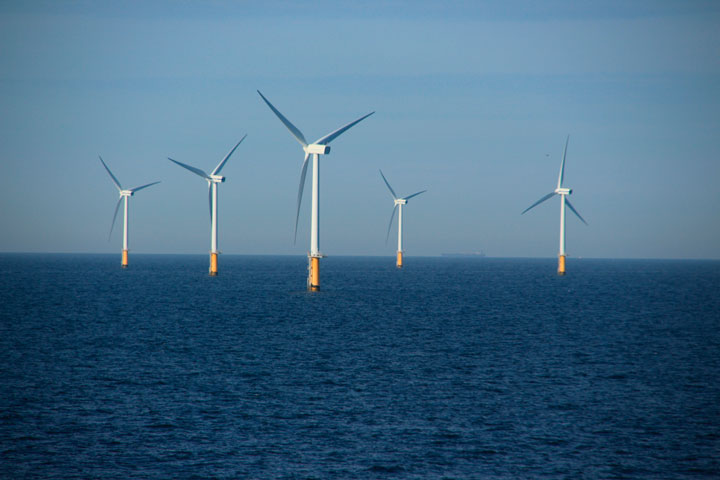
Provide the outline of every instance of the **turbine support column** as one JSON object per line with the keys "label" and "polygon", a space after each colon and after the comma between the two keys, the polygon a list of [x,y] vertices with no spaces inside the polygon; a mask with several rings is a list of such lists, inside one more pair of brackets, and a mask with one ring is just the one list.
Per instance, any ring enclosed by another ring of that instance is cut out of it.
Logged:
{"label": "turbine support column", "polygon": [[319,226],[319,181],[320,173],[319,154],[315,153],[312,158],[312,181],[311,204],[311,239],[310,252],[308,256],[309,260],[307,286],[308,291],[314,292],[320,290],[319,261],[321,257],[319,243],[320,239]]}
{"label": "turbine support column", "polygon": [[396,267],[401,269],[403,265],[403,250],[402,246],[403,232],[403,205],[401,202],[398,207],[398,245]]}
{"label": "turbine support column", "polygon": [[561,194],[560,230],[559,250],[558,263],[558,275],[565,275],[565,260],[566,256],[565,251],[565,202],[566,198],[564,194]]}
{"label": "turbine support column", "polygon": [[216,252],[211,252],[210,257],[210,262],[209,275],[212,276],[217,276],[218,272],[218,253]]}
{"label": "turbine support column", "polygon": [[564,194],[561,194],[561,200],[560,223],[560,228],[559,251],[559,255],[564,256],[565,254],[565,201],[566,199]]}
{"label": "turbine support column", "polygon": [[123,240],[122,261],[121,265],[123,269],[128,267],[128,225],[129,203],[129,195],[124,195],[124,217]]}
{"label": "turbine support column", "polygon": [[314,292],[320,290],[320,282],[319,265],[320,255],[315,255],[309,254],[308,257],[309,261],[307,285],[308,291]]}
{"label": "turbine support column", "polygon": [[310,256],[318,256],[320,249],[319,244],[320,240],[319,227],[319,179],[320,175],[319,154],[313,154],[313,161],[311,203],[311,237]]}
{"label": "turbine support column", "polygon": [[210,261],[209,276],[216,276],[218,272],[218,200],[217,183],[212,181],[210,185],[211,189],[211,244]]}

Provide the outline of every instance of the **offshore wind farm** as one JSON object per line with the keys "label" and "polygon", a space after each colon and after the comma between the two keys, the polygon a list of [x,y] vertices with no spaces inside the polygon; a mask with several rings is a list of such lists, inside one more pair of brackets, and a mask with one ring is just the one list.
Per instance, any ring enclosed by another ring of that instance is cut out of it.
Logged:
{"label": "offshore wind farm", "polygon": [[[537,207],[522,217],[516,215],[532,202],[523,195],[543,188],[538,180],[561,163],[559,140],[570,134],[572,200],[593,228],[575,228],[568,220],[568,263],[574,255],[589,258],[720,258],[720,227],[710,220],[717,209],[717,143],[712,133],[718,95],[713,81],[715,29],[708,26],[713,13],[700,6],[689,7],[683,17],[669,7],[651,5],[588,7],[511,9],[468,5],[437,8],[419,1],[401,22],[394,6],[378,7],[388,18],[379,24],[369,11],[354,18],[340,6],[326,5],[321,17],[333,17],[325,38],[305,35],[314,25],[300,6],[285,6],[299,21],[287,24],[276,7],[228,8],[225,22],[213,9],[191,2],[174,6],[179,17],[165,18],[160,7],[137,8],[138,23],[109,6],[87,7],[108,25],[71,11],[66,16],[32,7],[3,9],[5,51],[4,127],[9,139],[1,151],[5,169],[0,187],[1,221],[12,226],[0,239],[0,251],[107,253],[107,232],[96,227],[108,215],[95,200],[103,195],[102,185],[84,184],[86,162],[101,153],[120,180],[141,172],[150,179],[168,179],[168,155],[189,164],[210,154],[222,159],[226,143],[246,131],[252,135],[242,154],[253,162],[225,166],[234,186],[222,190],[225,207],[263,197],[262,209],[224,211],[221,228],[224,254],[307,254],[310,220],[298,224],[299,244],[292,244],[301,157],[293,161],[294,142],[277,130],[278,119],[253,91],[259,88],[302,132],[319,135],[367,111],[380,112],[343,134],[322,168],[322,250],[331,255],[383,255],[388,250],[373,234],[387,225],[382,195],[372,190],[378,171],[403,173],[402,182],[432,187],[434,200],[412,216],[414,225],[433,224],[406,254],[426,256],[480,250],[493,257],[557,257],[557,210]],[[132,213],[134,253],[191,253],[207,251],[207,235],[195,221],[208,207],[189,196],[178,199],[163,186]],[[296,49],[324,52],[328,62],[309,66]],[[29,17],[46,19],[42,36],[28,41]],[[30,164],[43,173],[25,186],[15,181]],[[184,17],[200,42],[188,42],[180,19]],[[229,46],[260,41],[264,48],[237,51]],[[208,36],[201,18],[204,11],[217,34]],[[648,44],[663,45],[668,55],[658,58]],[[49,226],[59,232],[49,243],[42,234]],[[62,194],[67,203],[51,202],[47,192]],[[181,189],[192,189],[191,177],[177,180]],[[278,186],[273,195],[266,195],[267,185]],[[84,32],[102,42],[87,42]]]}
{"label": "offshore wind farm", "polygon": [[720,6],[714,2],[529,2],[336,1],[298,2],[0,2],[0,253],[0,478],[345,478],[352,479],[485,478],[690,479],[719,477],[720,323],[720,161]]}

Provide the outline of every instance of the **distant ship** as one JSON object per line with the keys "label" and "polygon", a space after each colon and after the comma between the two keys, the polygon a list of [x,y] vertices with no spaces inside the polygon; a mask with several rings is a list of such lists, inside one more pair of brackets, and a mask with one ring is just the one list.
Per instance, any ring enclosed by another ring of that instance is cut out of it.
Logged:
{"label": "distant ship", "polygon": [[483,258],[487,256],[481,251],[478,252],[474,252],[452,253],[443,253],[440,255],[444,257],[465,258],[471,257],[474,258]]}

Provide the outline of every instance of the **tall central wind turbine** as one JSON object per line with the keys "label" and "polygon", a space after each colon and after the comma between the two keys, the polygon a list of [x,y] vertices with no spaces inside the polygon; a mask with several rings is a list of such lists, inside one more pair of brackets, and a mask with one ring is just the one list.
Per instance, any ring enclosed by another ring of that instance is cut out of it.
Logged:
{"label": "tall central wind turbine", "polygon": [[311,236],[310,252],[308,256],[309,260],[307,287],[309,291],[316,291],[320,290],[319,269],[319,259],[323,257],[319,248],[319,156],[329,154],[330,150],[329,143],[346,131],[375,112],[367,114],[347,124],[309,144],[300,130],[296,127],[271,104],[258,89],[259,95],[282,122],[301,145],[305,153],[304,160],[302,166],[297,202],[295,229],[295,239],[296,239],[299,214],[309,157],[313,156],[312,185]]}
{"label": "tall central wind turbine", "polygon": [[123,269],[128,267],[128,233],[129,197],[133,196],[135,192],[156,184],[160,181],[129,189],[123,189],[116,177],[113,174],[103,160],[101,156],[99,156],[100,161],[110,176],[113,182],[117,188],[119,193],[119,198],[115,210],[108,239],[109,242],[112,233],[120,205],[124,198],[124,222],[123,245],[121,265]]}
{"label": "tall central wind turbine", "polygon": [[218,193],[217,188],[218,184],[225,181],[225,176],[218,175],[230,157],[247,135],[244,135],[241,139],[227,154],[209,175],[202,170],[180,162],[168,157],[169,160],[206,180],[208,184],[209,205],[211,225],[211,245],[209,274],[215,277],[218,273]]}
{"label": "tall central wind turbine", "polygon": [[544,196],[521,213],[521,215],[543,202],[556,195],[560,195],[561,199],[560,220],[560,233],[558,263],[558,275],[565,275],[565,204],[586,226],[587,223],[572,205],[566,197],[572,193],[572,189],[562,187],[567,149],[569,139],[568,135],[563,153],[561,165],[556,189],[552,192]]}
{"label": "tall central wind turbine", "polygon": [[395,211],[398,210],[398,240],[397,259],[396,264],[397,268],[402,268],[403,264],[403,251],[402,247],[403,231],[402,227],[403,215],[402,217],[403,206],[407,204],[408,200],[427,191],[427,189],[405,197],[398,197],[393,189],[380,169],[380,173],[394,200],[394,205],[388,227],[386,238],[386,243],[389,236],[390,230],[394,219]]}

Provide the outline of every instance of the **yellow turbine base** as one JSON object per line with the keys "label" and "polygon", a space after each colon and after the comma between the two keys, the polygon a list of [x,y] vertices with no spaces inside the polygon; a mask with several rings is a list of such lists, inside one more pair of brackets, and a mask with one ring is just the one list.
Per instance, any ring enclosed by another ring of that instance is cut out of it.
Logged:
{"label": "yellow turbine base", "polygon": [[121,264],[122,268],[127,268],[128,266],[128,250],[122,250],[122,262]]}
{"label": "yellow turbine base", "polygon": [[319,257],[310,257],[309,266],[308,287],[308,291],[319,291],[320,289],[319,261]]}
{"label": "yellow turbine base", "polygon": [[403,266],[403,253],[402,251],[398,251],[397,254],[396,268],[402,268]]}
{"label": "yellow turbine base", "polygon": [[216,276],[218,273],[218,254],[216,253],[211,253],[210,256],[210,265],[209,272],[210,276]]}
{"label": "yellow turbine base", "polygon": [[558,272],[557,270],[558,275],[565,275],[565,255],[559,255],[558,260]]}

